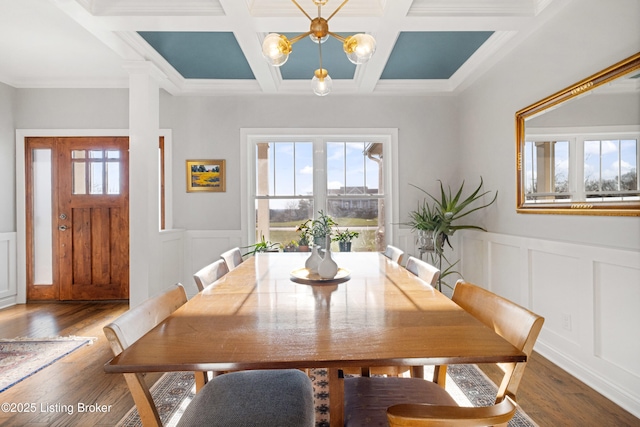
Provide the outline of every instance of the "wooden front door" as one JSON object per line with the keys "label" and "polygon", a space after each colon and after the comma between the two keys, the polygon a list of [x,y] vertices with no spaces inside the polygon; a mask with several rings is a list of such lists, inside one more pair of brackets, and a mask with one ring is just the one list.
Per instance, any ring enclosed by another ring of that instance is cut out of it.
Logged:
{"label": "wooden front door", "polygon": [[[128,188],[128,137],[69,137],[65,138],[28,138],[27,143],[27,165],[29,165],[30,146],[51,146],[52,206],[51,212],[52,252],[52,285],[36,283],[29,271],[34,268],[35,261],[28,256],[27,295],[30,300],[52,299],[56,300],[98,300],[127,299],[129,291],[129,211]],[[35,212],[28,199],[28,212]],[[26,181],[29,187],[29,169]],[[34,228],[27,225],[27,232]]]}

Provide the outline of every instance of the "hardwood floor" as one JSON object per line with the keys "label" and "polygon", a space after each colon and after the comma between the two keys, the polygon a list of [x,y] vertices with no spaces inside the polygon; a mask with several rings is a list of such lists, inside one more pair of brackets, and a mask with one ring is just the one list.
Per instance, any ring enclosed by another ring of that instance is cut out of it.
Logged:
{"label": "hardwood floor", "polygon": [[[0,311],[0,336],[6,338],[22,336],[38,337],[74,335],[96,337],[94,345],[83,347],[0,394],[0,403],[35,403],[38,409],[37,413],[8,413],[0,411],[0,426],[113,426],[134,405],[122,376],[104,373],[103,366],[113,355],[102,332],[102,327],[128,309],[125,303],[46,303],[14,306]],[[538,354],[534,353],[520,386],[518,398],[520,405],[541,427],[552,426],[640,426],[640,420],[554,365]],[[69,413],[62,411],[40,412],[41,404],[77,407],[78,403],[108,405],[109,411],[101,413]],[[489,377],[496,378],[496,371],[483,366]],[[160,376],[155,374],[146,378],[151,383]]]}

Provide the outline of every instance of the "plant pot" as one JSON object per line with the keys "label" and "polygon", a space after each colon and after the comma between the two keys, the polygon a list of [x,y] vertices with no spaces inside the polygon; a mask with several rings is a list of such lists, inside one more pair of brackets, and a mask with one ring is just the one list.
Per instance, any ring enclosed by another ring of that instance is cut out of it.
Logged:
{"label": "plant pot", "polygon": [[340,252],[350,252],[351,250],[351,243],[353,242],[339,242],[339,248]]}
{"label": "plant pot", "polygon": [[297,252],[309,252],[309,246],[307,245],[300,245],[297,250],[299,251]]}

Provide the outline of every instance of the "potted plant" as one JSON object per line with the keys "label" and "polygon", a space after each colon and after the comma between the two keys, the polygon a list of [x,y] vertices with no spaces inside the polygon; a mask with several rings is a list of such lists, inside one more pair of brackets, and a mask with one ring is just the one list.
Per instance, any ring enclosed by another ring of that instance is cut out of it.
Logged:
{"label": "potted plant", "polygon": [[283,247],[283,252],[294,252],[298,251],[298,243],[296,240],[292,240]]}
{"label": "potted plant", "polygon": [[297,226],[296,231],[299,235],[299,239],[297,244],[298,246],[298,251],[303,252],[309,252],[309,243],[311,232],[310,226],[311,220],[308,220]]}
{"label": "potted plant", "polygon": [[346,230],[342,231],[338,231],[336,235],[334,236],[333,241],[337,241],[339,245],[340,252],[351,252],[351,244],[353,239],[359,237],[359,232],[351,231],[347,228]]}
{"label": "potted plant", "polygon": [[[434,196],[416,185],[410,184],[427,195],[417,209],[409,213],[410,220],[407,224],[414,230],[418,230],[418,243],[421,253],[427,253],[433,264],[437,264],[441,272],[437,287],[440,291],[443,278],[451,274],[459,274],[453,268],[458,261],[451,263],[444,255],[444,247],[445,243],[451,248],[449,238],[456,230],[471,229],[486,231],[483,227],[472,224],[458,224],[459,220],[473,212],[487,207],[494,203],[498,195],[497,191],[492,199],[487,203],[477,206],[472,204],[491,192],[489,191],[481,192],[483,181],[481,176],[479,186],[466,198],[462,199],[462,195],[464,187],[464,181],[454,195],[449,186],[446,192],[442,181],[440,181],[440,193],[439,197]],[[442,265],[443,258],[447,265],[443,272]]]}
{"label": "potted plant", "polygon": [[331,238],[333,233],[333,228],[338,225],[331,217],[327,215],[322,210],[317,213],[319,214],[318,218],[313,220],[309,219],[303,223],[299,225],[296,229],[297,232],[301,233],[301,236],[306,238],[307,244],[313,239],[313,243],[317,246],[324,248],[327,237]]}
{"label": "potted plant", "polygon": [[243,248],[250,250],[247,253],[243,254],[243,257],[246,256],[254,255],[261,252],[275,252],[279,251],[280,243],[273,243],[269,241],[265,240],[265,236],[261,235],[261,241]]}

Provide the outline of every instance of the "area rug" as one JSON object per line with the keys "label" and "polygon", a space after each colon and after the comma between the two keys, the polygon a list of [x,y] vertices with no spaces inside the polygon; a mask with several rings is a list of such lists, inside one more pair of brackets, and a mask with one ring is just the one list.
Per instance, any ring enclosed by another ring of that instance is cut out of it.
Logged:
{"label": "area rug", "polygon": [[28,338],[0,339],[0,393],[48,366],[82,346],[93,343],[95,338],[71,336],[71,337]]}
{"label": "area rug", "polygon": [[[150,389],[164,427],[174,427],[177,423],[191,400],[195,395],[195,386],[193,373],[187,372],[165,373]],[[487,406],[493,404],[497,390],[496,385],[475,365],[449,365],[447,371],[446,389],[461,406]],[[316,416],[316,427],[329,427],[330,414],[329,409],[329,395],[328,378],[326,369],[310,369],[310,376],[313,384]],[[509,427],[539,427],[524,411],[519,408],[515,416],[509,423]],[[138,427],[142,425],[135,406],[118,422],[117,427]],[[425,366],[425,378],[431,378],[433,367]]]}

